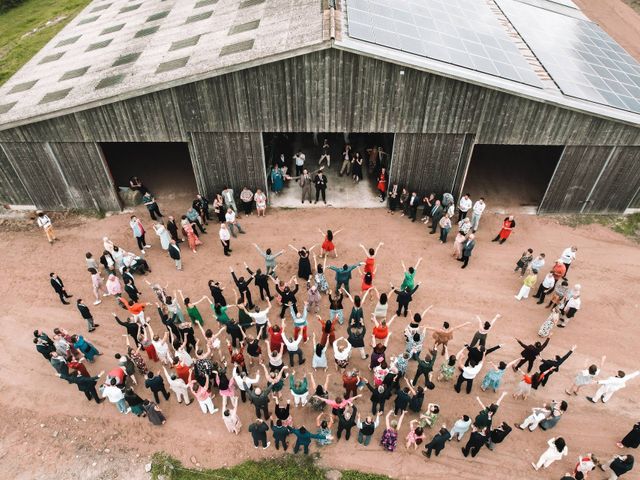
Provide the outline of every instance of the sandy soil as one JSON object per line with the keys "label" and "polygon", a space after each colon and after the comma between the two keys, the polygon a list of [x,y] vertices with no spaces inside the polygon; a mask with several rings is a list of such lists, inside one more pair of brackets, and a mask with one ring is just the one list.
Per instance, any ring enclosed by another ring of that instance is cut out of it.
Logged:
{"label": "sandy soil", "polygon": [[634,8],[620,0],[573,0],[588,17],[599,25],[636,59],[640,61],[640,16],[638,12],[640,5],[636,0],[626,0],[633,4]]}
{"label": "sandy soil", "polygon": [[[609,355],[605,375],[620,368],[631,372],[638,365],[628,353],[638,346],[637,305],[634,300],[640,256],[636,245],[602,227],[583,227],[575,230],[545,218],[521,217],[512,239],[502,246],[489,242],[500,224],[500,216],[487,213],[479,230],[479,242],[467,271],[450,258],[451,244],[441,245],[424,227],[380,210],[328,210],[318,211],[271,211],[266,219],[242,218],[247,234],[234,244],[233,257],[224,259],[213,227],[196,256],[185,251],[185,271],[177,273],[154,237],[148,258],[153,270],[150,279],[169,283],[195,298],[208,293],[206,282],[211,277],[230,283],[228,265],[240,269],[243,261],[255,266],[262,263],[250,242],[281,249],[288,243],[308,246],[321,240],[316,228],[346,228],[336,239],[340,263],[362,260],[358,243],[386,242],[379,255],[376,285],[381,287],[401,280],[401,258],[408,264],[424,256],[417,280],[423,281],[413,306],[416,311],[434,305],[424,322],[433,326],[447,320],[455,324],[472,319],[476,313],[487,319],[498,311],[504,315],[491,334],[489,343],[500,342],[505,346],[494,355],[494,361],[515,359],[519,351],[513,336],[532,341],[547,312],[531,300],[518,303],[513,297],[520,285],[520,278],[511,270],[522,250],[530,246],[553,259],[569,244],[579,245],[579,259],[571,271],[570,280],[583,284],[583,310],[569,329],[556,331],[547,354],[563,353],[575,342],[579,348],[546,388],[524,402],[506,398],[497,420],[520,421],[530,408],[553,399],[565,399],[563,391],[577,371],[603,354]],[[0,400],[0,464],[5,478],[72,478],[81,470],[84,478],[141,478],[151,453],[164,449],[190,466],[193,455],[202,466],[215,467],[278,454],[274,449],[255,451],[246,432],[237,437],[227,434],[219,415],[204,417],[196,405],[178,406],[174,399],[161,403],[169,422],[162,428],[153,428],[146,420],[118,414],[113,406],[89,404],[75,387],[60,381],[31,344],[32,329],[60,326],[86,334],[86,327],[73,305],[62,306],[48,284],[48,271],[58,271],[75,297],[91,298],[89,278],[84,268],[84,251],[98,252],[103,234],[129,250],[135,247],[124,214],[98,220],[66,220],[58,226],[60,242],[50,247],[37,230],[17,232],[5,227],[0,235],[0,249],[3,253],[0,294],[3,299],[0,384],[3,394]],[[615,396],[609,407],[591,405],[582,397],[569,399],[569,411],[553,432],[515,433],[493,453],[485,450],[474,460],[464,459],[454,443],[439,458],[428,462],[416,452],[383,453],[376,440],[367,448],[345,440],[321,450],[323,465],[374,471],[405,479],[419,469],[437,478],[478,479],[477,467],[497,480],[519,478],[557,478],[572,467],[578,454],[591,451],[603,458],[617,451],[615,443],[637,419],[638,381]],[[123,351],[123,329],[112,321],[114,302],[109,299],[91,310],[101,327],[88,337],[104,354],[89,369],[94,372],[115,367],[114,352]],[[482,393],[476,386],[472,395],[458,395],[445,383],[429,393],[426,400],[438,402],[442,408],[441,420],[449,425],[461,414],[477,414],[476,393],[487,404],[497,397],[492,393]],[[560,435],[567,439],[571,456],[543,473],[534,474],[529,464],[544,450],[548,437]],[[279,266],[283,275],[294,275],[298,264],[294,252],[287,252]],[[390,353],[404,349],[400,338],[406,322],[403,318],[394,324]],[[313,425],[313,413],[301,409],[294,412],[295,424]],[[456,350],[474,334],[471,326],[457,334],[451,349]],[[508,373],[503,388],[512,392],[519,379]],[[250,408],[243,406],[241,416],[246,427],[252,420]],[[330,391],[337,395],[341,391],[339,378],[333,376]],[[357,402],[361,412],[370,409],[368,397]],[[366,372],[365,362],[355,358],[351,363]],[[153,314],[152,324],[160,331],[159,319]],[[145,289],[143,299],[154,301],[150,292]],[[206,315],[206,325],[215,324],[210,315]],[[401,432],[402,439],[407,434],[407,422]],[[143,388],[137,388],[142,397],[148,394]],[[304,349],[308,357],[311,344]]]}

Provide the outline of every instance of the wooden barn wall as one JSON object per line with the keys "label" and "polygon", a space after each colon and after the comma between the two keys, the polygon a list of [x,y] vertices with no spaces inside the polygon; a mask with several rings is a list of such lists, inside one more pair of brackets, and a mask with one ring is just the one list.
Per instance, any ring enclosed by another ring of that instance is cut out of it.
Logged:
{"label": "wooden barn wall", "polygon": [[577,213],[581,211],[588,200],[591,192],[604,166],[612,152],[613,147],[596,146],[588,147],[566,147],[561,157],[539,209],[540,213],[554,213],[558,212]]}
{"label": "wooden barn wall", "polygon": [[198,186],[208,196],[218,193],[227,185],[232,187],[238,195],[245,185],[254,191],[259,188],[266,192],[265,175],[265,164],[263,158],[261,133],[209,133],[195,132],[191,134],[190,151]]}
{"label": "wooden barn wall", "polygon": [[640,147],[616,147],[600,177],[583,212],[596,212],[603,213],[624,211],[632,201],[640,185]]}
{"label": "wooden barn wall", "polygon": [[391,168],[391,181],[402,187],[406,186],[409,191],[416,191],[420,193],[433,192],[440,194],[446,192],[452,192],[455,186],[458,163],[461,158],[465,143],[465,135],[431,134],[396,134],[394,144],[393,156]]}
{"label": "wooden barn wall", "polygon": [[21,205],[32,205],[34,203],[16,171],[13,167],[7,155],[0,144],[0,201],[2,204]]}

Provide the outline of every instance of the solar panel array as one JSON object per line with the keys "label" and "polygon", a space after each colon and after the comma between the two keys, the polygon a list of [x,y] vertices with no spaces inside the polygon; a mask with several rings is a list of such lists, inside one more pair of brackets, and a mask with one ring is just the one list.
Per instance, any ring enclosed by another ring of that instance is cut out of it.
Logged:
{"label": "solar panel array", "polygon": [[348,33],[350,37],[459,66],[541,88],[542,83],[520,52],[486,2],[481,0],[410,0],[347,0]]}
{"label": "solar panel array", "polygon": [[511,0],[495,0],[514,27],[529,46],[563,93],[570,96],[628,111],[640,113],[640,65],[618,44],[594,23],[567,16]]}

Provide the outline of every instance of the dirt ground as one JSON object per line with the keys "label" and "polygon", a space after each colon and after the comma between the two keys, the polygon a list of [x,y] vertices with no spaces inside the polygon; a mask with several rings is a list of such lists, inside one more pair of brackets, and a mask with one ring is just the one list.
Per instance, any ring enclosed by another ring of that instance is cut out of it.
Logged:
{"label": "dirt ground", "polygon": [[[339,210],[330,208],[323,211],[270,211],[267,218],[241,218],[247,234],[234,243],[232,258],[223,258],[214,225],[196,255],[184,250],[184,272],[177,273],[153,236],[148,258],[153,270],[148,279],[168,283],[194,298],[208,294],[206,283],[211,277],[230,284],[229,265],[241,270],[243,260],[256,267],[263,262],[251,245],[254,240],[265,247],[286,248],[286,243],[309,246],[322,240],[315,228],[346,229],[335,238],[339,254],[336,263],[361,261],[363,255],[357,244],[372,245],[383,240],[375,284],[382,288],[401,282],[401,259],[408,264],[423,256],[417,279],[423,283],[412,306],[415,311],[434,305],[424,322],[432,327],[446,320],[454,324],[471,321],[476,313],[487,319],[499,311],[503,316],[490,335],[489,344],[503,343],[493,360],[513,360],[520,350],[513,337],[533,341],[548,312],[530,299],[519,303],[513,298],[521,283],[512,266],[523,250],[530,246],[552,261],[568,245],[577,244],[579,257],[568,278],[583,285],[583,309],[569,329],[555,331],[547,354],[564,353],[576,342],[578,349],[547,387],[524,402],[506,398],[496,420],[512,423],[525,417],[530,408],[553,399],[566,399],[563,392],[579,369],[606,354],[608,358],[604,377],[619,369],[632,371],[639,366],[629,354],[638,344],[636,291],[640,253],[636,245],[599,225],[571,229],[544,218],[519,216],[517,230],[505,245],[491,243],[502,217],[490,213],[483,218],[473,259],[465,271],[450,256],[452,244],[441,245],[422,225],[381,210]],[[163,449],[191,466],[191,456],[204,467],[216,467],[279,454],[274,449],[254,451],[247,430],[237,437],[226,433],[219,413],[205,418],[196,405],[184,407],[172,400],[160,403],[169,421],[163,428],[152,427],[145,419],[120,415],[112,405],[88,403],[75,387],[59,380],[30,343],[34,328],[43,328],[50,333],[56,325],[86,334],[86,327],[74,306],[62,306],[48,284],[48,272],[59,272],[73,297],[91,300],[90,281],[84,267],[84,251],[99,252],[104,234],[126,249],[135,250],[125,213],[99,220],[67,219],[58,224],[59,242],[50,247],[38,230],[1,231],[2,271],[0,295],[3,299],[0,384],[3,394],[0,398],[0,464],[5,478],[74,478],[80,470],[83,478],[143,478],[150,454]],[[583,396],[569,399],[569,411],[553,432],[515,432],[493,453],[485,450],[474,460],[463,458],[455,443],[450,445],[439,458],[428,462],[417,452],[406,452],[403,445],[395,454],[383,453],[376,440],[366,449],[353,440],[322,448],[322,465],[383,473],[403,479],[418,471],[429,472],[433,478],[478,479],[478,467],[497,480],[519,478],[558,478],[572,467],[579,453],[592,452],[603,458],[617,452],[615,444],[638,418],[638,381],[614,397],[609,406],[589,404]],[[101,328],[87,336],[105,354],[88,368],[92,374],[115,367],[114,352],[123,351],[123,330],[110,316],[116,309],[112,298],[91,309]],[[487,404],[498,396],[475,388],[471,395],[457,395],[448,383],[427,394],[427,401],[441,404],[441,421],[449,426],[462,414],[477,414],[476,393]],[[547,438],[560,435],[567,439],[570,456],[536,475],[529,465],[546,447]],[[400,318],[392,327],[391,354],[403,351],[402,333],[407,321]],[[297,257],[288,250],[278,266],[283,276],[296,274]],[[474,333],[473,325],[457,333],[450,350],[458,350]],[[293,411],[295,424],[314,425],[312,412],[301,409]],[[251,408],[242,405],[241,416],[245,428],[252,421]],[[507,373],[504,390],[512,392],[519,379]],[[329,383],[333,396],[340,393],[340,379],[335,374]],[[356,404],[363,413],[371,408],[367,395]],[[365,362],[355,357],[350,363],[368,374]],[[152,293],[138,280],[144,299],[153,301]],[[207,327],[216,323],[204,308]],[[158,315],[152,315],[152,325],[160,332]],[[403,440],[408,430],[408,420],[400,431]],[[150,228],[146,213],[140,209],[139,214]],[[146,398],[144,387],[136,390]],[[324,372],[315,375],[324,382]],[[359,278],[351,284],[357,290]],[[310,343],[304,349],[309,358]]]}

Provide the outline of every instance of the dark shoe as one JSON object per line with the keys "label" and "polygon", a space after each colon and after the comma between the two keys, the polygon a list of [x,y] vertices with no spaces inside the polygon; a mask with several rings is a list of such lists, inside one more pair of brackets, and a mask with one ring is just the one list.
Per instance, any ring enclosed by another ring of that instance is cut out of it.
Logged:
{"label": "dark shoe", "polygon": [[536,304],[542,304],[545,302],[541,301],[537,301],[539,302],[536,302]]}
{"label": "dark shoe", "polygon": [[463,448],[461,448],[462,454],[463,452],[464,457],[468,457],[469,452],[467,451]]}
{"label": "dark shoe", "polygon": [[467,265],[464,265],[461,267],[462,269],[466,268]]}
{"label": "dark shoe", "polygon": [[586,399],[593,403],[597,403],[592,397],[588,396],[587,395]]}
{"label": "dark shoe", "polygon": [[230,256],[230,254],[228,253],[223,254],[226,256]]}
{"label": "dark shoe", "polygon": [[71,302],[62,301],[62,304],[67,305],[71,304],[69,303]]}
{"label": "dark shoe", "polygon": [[428,458],[430,458],[431,457],[430,453],[426,452],[428,451],[424,451],[423,450],[422,455]]}
{"label": "dark shoe", "polygon": [[301,361],[300,359],[299,365],[303,365],[306,361],[306,359],[302,359]]}
{"label": "dark shoe", "polygon": [[100,326],[100,324],[94,324],[94,328],[96,328]]}

